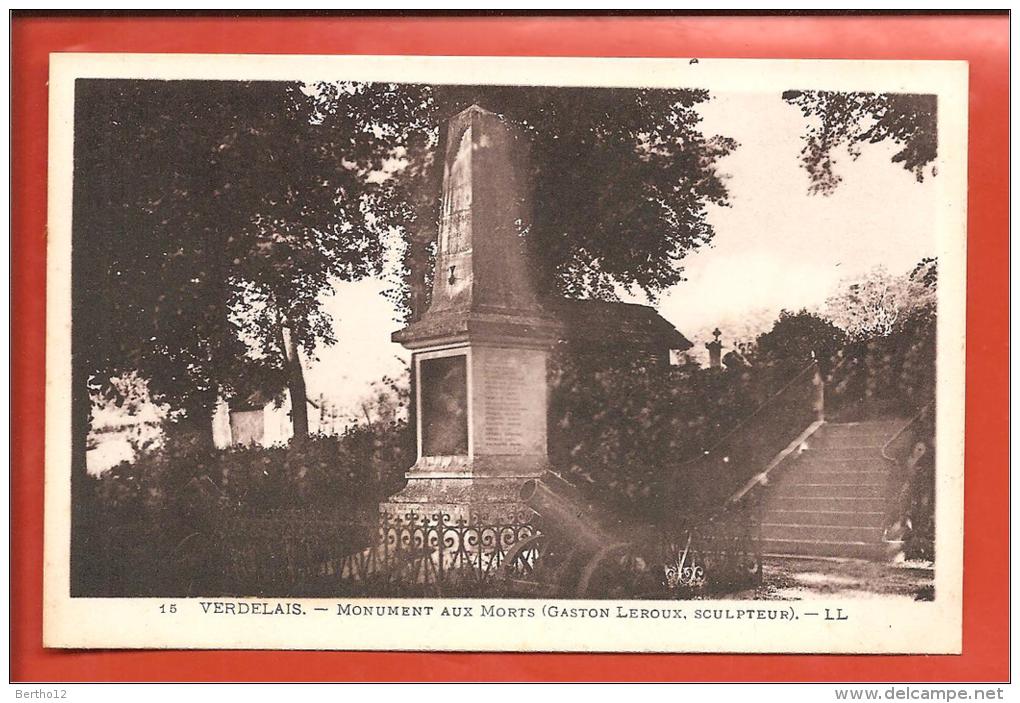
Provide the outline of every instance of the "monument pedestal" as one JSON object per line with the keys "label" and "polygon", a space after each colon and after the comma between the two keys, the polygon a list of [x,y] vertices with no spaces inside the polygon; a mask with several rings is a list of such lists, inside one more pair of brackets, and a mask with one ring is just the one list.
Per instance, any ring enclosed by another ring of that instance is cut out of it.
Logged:
{"label": "monument pedestal", "polygon": [[425,478],[409,477],[407,487],[380,505],[380,513],[391,523],[398,521],[407,524],[436,524],[443,518],[447,524],[484,525],[508,525],[526,523],[534,515],[527,506],[521,503],[518,496],[526,478],[521,477],[505,479]]}
{"label": "monument pedestal", "polygon": [[[463,520],[466,524],[511,524],[527,520],[532,513],[518,498],[524,482],[542,475],[548,468],[546,444],[547,372],[547,348],[537,343],[549,337],[536,335],[527,346],[474,342],[469,337],[459,344],[415,352],[418,459],[406,474],[408,485],[379,507],[390,520],[414,515],[419,519],[432,519],[444,514],[451,525]],[[551,323],[542,326],[546,333],[552,329]]]}

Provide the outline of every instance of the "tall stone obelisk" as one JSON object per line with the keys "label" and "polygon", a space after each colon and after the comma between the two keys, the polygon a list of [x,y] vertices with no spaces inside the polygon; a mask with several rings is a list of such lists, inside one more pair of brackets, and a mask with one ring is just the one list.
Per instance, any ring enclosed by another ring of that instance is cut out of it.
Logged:
{"label": "tall stone obelisk", "polygon": [[499,116],[474,105],[449,119],[445,154],[441,217],[431,304],[420,320],[393,334],[392,339],[414,352],[418,461],[407,471],[408,486],[380,506],[384,513],[398,517],[413,511],[419,515],[443,514],[472,522],[500,519],[521,509],[517,496],[522,483],[547,469],[547,354],[558,337],[559,326],[539,305],[521,237],[530,219],[526,140]]}

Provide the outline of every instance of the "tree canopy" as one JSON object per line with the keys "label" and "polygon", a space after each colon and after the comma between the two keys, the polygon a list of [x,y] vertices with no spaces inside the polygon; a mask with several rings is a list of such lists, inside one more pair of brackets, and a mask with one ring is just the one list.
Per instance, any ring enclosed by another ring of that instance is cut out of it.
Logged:
{"label": "tree canopy", "polygon": [[934,314],[937,276],[935,259],[924,259],[908,274],[897,276],[890,274],[885,267],[879,266],[858,277],[846,279],[840,282],[839,290],[826,300],[826,317],[847,333],[849,339],[856,340],[888,335],[910,317],[916,314]]}
{"label": "tree canopy", "polygon": [[[396,187],[402,190],[407,241],[404,262],[404,279],[397,296],[412,317],[420,313],[426,302],[442,181],[443,126],[450,116],[474,103],[502,115],[520,128],[529,140],[533,190],[533,218],[526,235],[545,292],[581,297],[615,298],[617,286],[638,289],[652,296],[683,279],[682,258],[711,240],[714,231],[707,218],[707,204],[727,205],[727,191],[717,163],[738,145],[728,137],[702,134],[697,106],[711,98],[706,90],[673,90],[495,86],[444,86],[404,85],[397,88],[409,107],[404,125],[386,124],[380,128],[389,134],[408,137],[399,147],[407,165],[396,174]],[[348,84],[319,84],[314,99],[329,124],[348,119],[342,109]]]}
{"label": "tree canopy", "polygon": [[351,280],[381,272],[386,237],[403,232],[403,278],[393,292],[408,314],[421,313],[427,300],[442,181],[441,154],[446,119],[473,102],[500,113],[523,129],[530,143],[535,216],[526,234],[547,292],[612,299],[619,285],[655,294],[682,279],[682,257],[713,238],[706,206],[728,204],[718,161],[737,146],[730,138],[702,135],[697,106],[710,98],[707,91],[438,86],[343,82],[310,85],[265,82],[81,80],[76,87],[74,224],[74,345],[76,381],[113,396],[117,388],[109,379],[124,371],[138,371],[154,397],[182,411],[177,416],[202,427],[218,396],[269,395],[285,387],[303,396],[298,349],[307,354],[333,341],[332,324],[320,306],[334,279]]}
{"label": "tree canopy", "polygon": [[806,362],[812,359],[829,359],[846,343],[846,333],[831,322],[814,313],[802,309],[798,312],[782,310],[772,328],[758,337],[756,341],[756,353],[760,360],[772,363],[785,360],[794,360]]}
{"label": "tree canopy", "polygon": [[799,108],[808,122],[802,140],[801,160],[809,178],[809,193],[828,195],[835,191],[842,179],[838,171],[838,162],[834,153],[843,146],[854,161],[860,156],[862,145],[890,141],[899,149],[892,157],[892,163],[899,163],[920,182],[928,175],[936,175],[937,139],[937,100],[935,95],[910,94],[787,90],[782,96],[785,101]]}
{"label": "tree canopy", "polygon": [[108,379],[124,369],[140,371],[155,397],[185,411],[191,422],[205,423],[217,396],[280,389],[287,383],[281,328],[285,326],[295,343],[311,353],[317,343],[332,341],[332,326],[320,308],[320,297],[330,289],[332,278],[351,280],[379,271],[387,225],[386,188],[366,176],[381,167],[391,144],[371,130],[371,115],[384,113],[388,92],[367,85],[352,97],[350,109],[363,112],[340,126],[319,124],[297,84],[245,82],[83,80],[76,85],[74,225],[74,348],[77,376],[111,392]]}

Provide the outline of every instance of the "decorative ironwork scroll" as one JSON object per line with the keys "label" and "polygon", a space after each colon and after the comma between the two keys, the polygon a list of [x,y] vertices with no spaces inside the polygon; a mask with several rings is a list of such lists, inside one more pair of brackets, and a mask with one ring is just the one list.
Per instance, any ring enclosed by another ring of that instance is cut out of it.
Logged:
{"label": "decorative ironwork scroll", "polygon": [[738,504],[732,505],[703,523],[691,523],[679,530],[671,541],[667,558],[663,567],[664,587],[674,598],[688,598],[721,593],[730,593],[757,588],[762,582],[761,526],[760,505],[754,498],[748,498]]}

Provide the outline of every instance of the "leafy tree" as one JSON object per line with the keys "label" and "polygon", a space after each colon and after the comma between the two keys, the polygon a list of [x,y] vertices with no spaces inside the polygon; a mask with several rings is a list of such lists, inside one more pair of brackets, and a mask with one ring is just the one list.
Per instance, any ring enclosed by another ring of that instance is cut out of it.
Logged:
{"label": "leafy tree", "polygon": [[912,94],[788,90],[783,93],[783,100],[800,109],[808,124],[802,139],[804,143],[801,153],[802,163],[810,178],[809,193],[829,195],[837,188],[842,179],[837,170],[838,163],[833,154],[843,146],[854,161],[859,157],[863,145],[891,141],[899,150],[892,158],[893,163],[899,163],[921,183],[927,174],[936,175],[937,139],[937,101],[934,95]]}
{"label": "leafy tree", "polygon": [[813,358],[824,360],[835,354],[846,343],[846,333],[831,322],[802,308],[798,313],[782,310],[771,330],[760,335],[756,341],[756,353],[761,360],[768,362],[780,362],[786,360],[808,361]]}
{"label": "leafy tree", "polygon": [[[717,162],[737,146],[731,138],[702,135],[697,106],[710,98],[706,90],[581,89],[541,87],[404,85],[398,88],[408,106],[407,123],[388,128],[394,134],[410,134],[401,153],[407,164],[395,174],[394,187],[402,193],[405,236],[403,278],[394,292],[408,317],[418,317],[427,305],[442,180],[442,162],[435,155],[445,153],[445,120],[473,102],[504,116],[526,134],[531,155],[534,216],[526,232],[544,291],[612,299],[617,286],[636,288],[653,295],[683,279],[682,258],[711,240],[714,231],[706,218],[706,204],[727,205],[727,194]],[[347,84],[319,84],[313,99],[327,116],[343,95]]]}
{"label": "leafy tree", "polygon": [[936,303],[937,261],[926,257],[907,274],[893,278],[881,267],[860,278],[845,282],[843,290],[828,301],[827,316],[835,323],[847,331],[847,344],[832,357],[826,377],[826,404],[837,415],[850,420],[892,414],[910,417],[932,400],[935,393],[937,309]]}
{"label": "leafy tree", "polygon": [[75,209],[75,342],[78,381],[102,385],[121,368],[139,370],[156,398],[184,410],[182,421],[208,432],[208,419],[219,393],[230,395],[290,388],[296,436],[308,433],[300,355],[313,353],[317,344],[332,342],[331,322],[319,306],[333,279],[352,280],[380,271],[389,189],[370,177],[382,169],[394,139],[372,128],[391,108],[385,86],[359,86],[345,95],[346,120],[325,126],[295,84],[263,83],[125,81],[80,81],[77,87]]}
{"label": "leafy tree", "polygon": [[912,301],[911,312],[916,315],[920,315],[925,317],[934,318],[936,313],[936,296],[938,280],[938,263],[935,257],[925,257],[918,262],[908,275],[909,285],[917,295]]}
{"label": "leafy tree", "polygon": [[882,265],[857,278],[845,279],[839,283],[839,291],[827,299],[825,316],[848,334],[848,339],[853,340],[890,334],[914,311],[929,306],[934,308],[935,288],[924,285],[924,274],[928,273],[927,266],[910,275],[892,276]]}
{"label": "leafy tree", "polygon": [[331,324],[319,305],[333,278],[352,280],[379,271],[392,191],[376,174],[383,173],[395,138],[378,130],[389,110],[403,109],[386,85],[356,85],[336,105],[348,118],[326,126],[297,84],[250,82],[79,80],[76,85],[72,287],[73,467],[75,558],[88,535],[80,528],[92,505],[85,461],[93,394],[123,402],[115,379],[125,372],[137,372],[154,400],[174,409],[173,433],[190,435],[211,444],[211,417],[217,398],[290,389],[296,438],[308,433],[301,356],[332,340]]}

